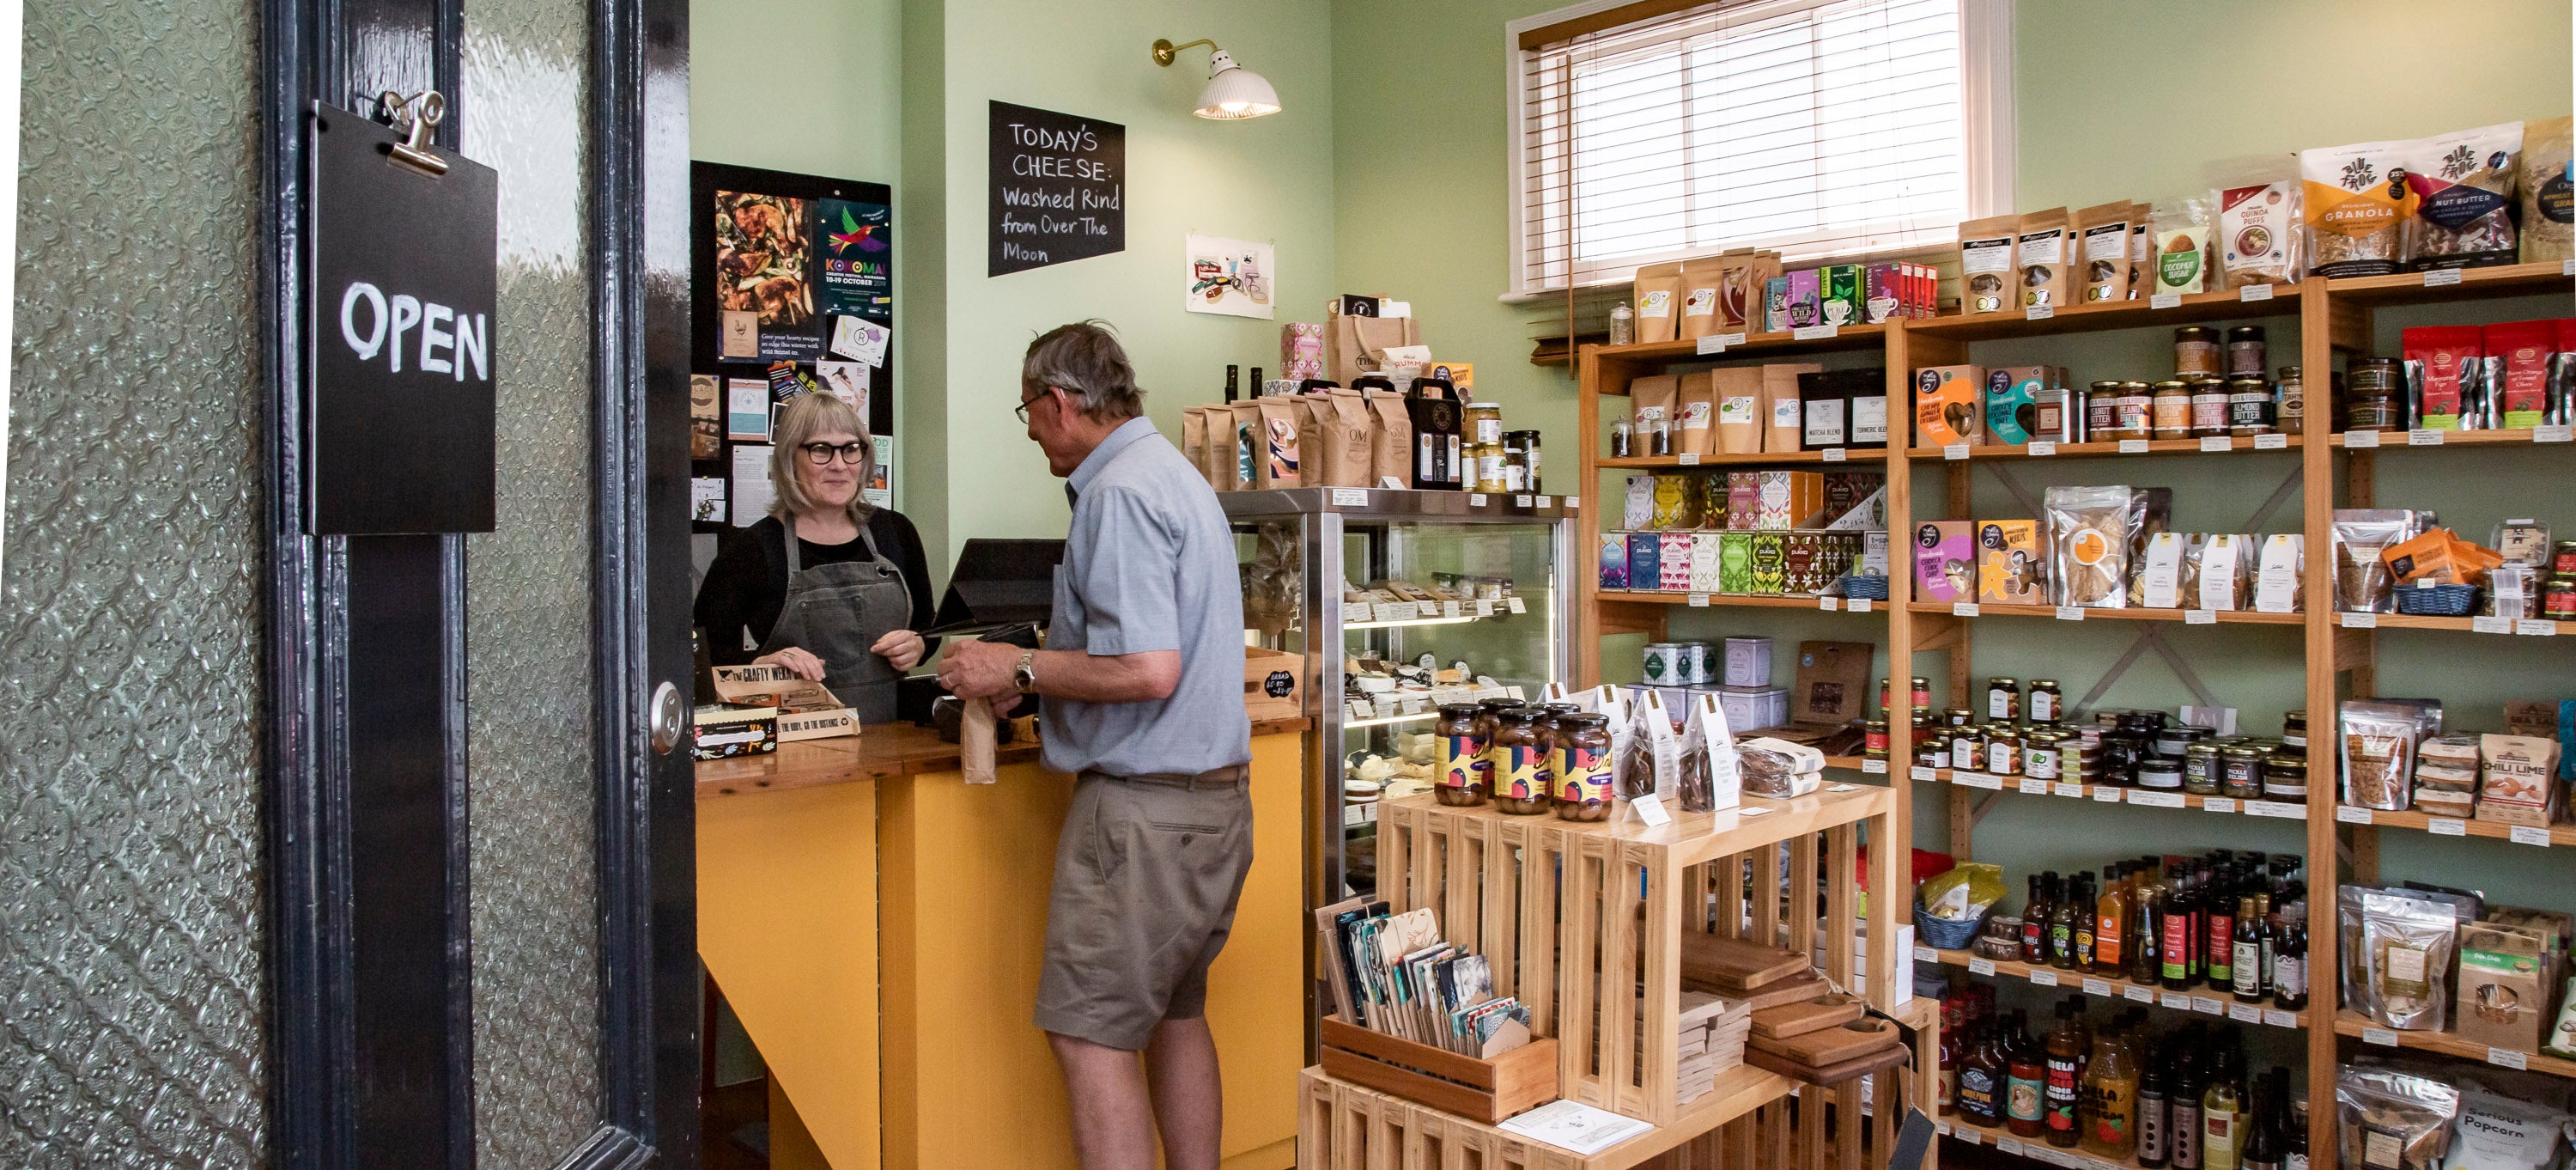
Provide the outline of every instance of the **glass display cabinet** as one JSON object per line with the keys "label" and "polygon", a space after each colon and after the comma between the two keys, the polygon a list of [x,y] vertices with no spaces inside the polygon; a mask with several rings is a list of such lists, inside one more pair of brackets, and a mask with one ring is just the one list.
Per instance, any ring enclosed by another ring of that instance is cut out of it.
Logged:
{"label": "glass display cabinet", "polygon": [[1575,501],[1556,496],[1342,488],[1225,492],[1218,496],[1235,531],[1242,579],[1248,655],[1298,662],[1315,740],[1308,751],[1307,886],[1309,908],[1375,892],[1377,803],[1430,788],[1437,705],[1514,694],[1536,701],[1550,681],[1571,681],[1575,591],[1566,575],[1576,558]]}

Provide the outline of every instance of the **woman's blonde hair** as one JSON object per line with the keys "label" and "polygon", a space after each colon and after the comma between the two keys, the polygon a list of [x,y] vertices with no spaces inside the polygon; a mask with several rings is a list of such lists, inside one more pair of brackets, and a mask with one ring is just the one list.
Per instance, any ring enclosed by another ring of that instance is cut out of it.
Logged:
{"label": "woman's blonde hair", "polygon": [[776,493],[768,513],[791,526],[796,515],[818,513],[823,506],[806,491],[798,473],[808,464],[802,447],[820,434],[837,431],[852,434],[863,447],[858,469],[860,492],[854,493],[846,510],[855,524],[865,524],[874,511],[863,495],[875,472],[872,440],[864,420],[853,406],[828,392],[811,391],[794,398],[780,414],[774,435],[768,473]]}

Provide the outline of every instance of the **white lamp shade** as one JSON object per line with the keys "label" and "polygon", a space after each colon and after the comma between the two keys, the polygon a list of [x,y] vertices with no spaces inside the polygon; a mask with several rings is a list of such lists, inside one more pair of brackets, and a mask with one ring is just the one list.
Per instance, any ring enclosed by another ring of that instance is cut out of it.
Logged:
{"label": "white lamp shade", "polygon": [[1274,88],[1265,78],[1238,65],[1224,51],[1216,51],[1211,58],[1211,77],[1199,97],[1194,113],[1201,118],[1224,120],[1251,118],[1274,113],[1281,108]]}

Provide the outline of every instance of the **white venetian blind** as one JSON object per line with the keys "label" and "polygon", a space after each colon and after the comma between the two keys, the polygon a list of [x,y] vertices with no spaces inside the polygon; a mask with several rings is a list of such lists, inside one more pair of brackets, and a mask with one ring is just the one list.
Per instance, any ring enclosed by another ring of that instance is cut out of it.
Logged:
{"label": "white venetian blind", "polygon": [[1928,249],[1951,241],[1970,204],[1963,98],[1960,0],[1740,0],[1697,6],[1522,47],[1520,289],[1531,291],[1629,280],[1638,265],[1750,246],[1778,249],[1791,261]]}

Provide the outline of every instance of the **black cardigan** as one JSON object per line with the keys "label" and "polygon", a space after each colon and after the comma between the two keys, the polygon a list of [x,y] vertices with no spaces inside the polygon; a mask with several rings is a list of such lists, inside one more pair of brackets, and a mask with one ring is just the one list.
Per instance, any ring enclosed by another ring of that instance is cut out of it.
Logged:
{"label": "black cardigan", "polygon": [[[694,607],[694,622],[706,632],[711,662],[717,665],[743,665],[758,656],[758,649],[744,649],[744,630],[755,646],[766,641],[781,613],[787,586],[783,523],[774,516],[727,534],[700,587]],[[925,629],[933,623],[935,611],[924,549],[916,529],[906,517],[888,508],[875,508],[867,526],[880,554],[901,570],[912,602],[909,629]],[[801,540],[801,562],[807,566],[867,559],[866,543],[856,538],[835,546]],[[929,641],[924,660],[936,651],[937,641]]]}

